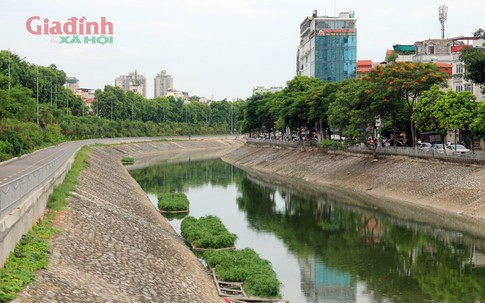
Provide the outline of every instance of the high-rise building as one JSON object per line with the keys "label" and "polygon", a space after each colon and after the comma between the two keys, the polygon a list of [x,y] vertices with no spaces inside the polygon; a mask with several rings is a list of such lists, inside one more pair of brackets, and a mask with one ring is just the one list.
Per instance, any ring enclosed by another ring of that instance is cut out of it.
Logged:
{"label": "high-rise building", "polygon": [[356,76],[357,50],[357,36],[356,19],[353,11],[339,13],[339,17],[322,17],[317,15],[316,9],[312,15],[306,18],[300,25],[300,43],[297,54],[297,75],[316,77],[323,80],[334,81],[339,81]]}
{"label": "high-rise building", "polygon": [[129,73],[129,75],[121,75],[115,79],[115,86],[122,88],[125,91],[133,91],[133,92],[141,95],[146,98],[147,97],[146,92],[146,80],[145,76],[141,75],[138,74],[136,70],[133,72]]}
{"label": "high-rise building", "polygon": [[174,91],[173,86],[173,77],[169,74],[168,74],[166,70],[162,70],[154,79],[154,97],[163,96],[167,96],[169,91]]}

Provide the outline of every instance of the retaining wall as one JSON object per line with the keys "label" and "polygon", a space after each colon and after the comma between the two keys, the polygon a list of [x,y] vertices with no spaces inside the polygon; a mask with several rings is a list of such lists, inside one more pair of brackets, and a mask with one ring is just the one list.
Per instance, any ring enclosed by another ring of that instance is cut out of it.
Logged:
{"label": "retaining wall", "polygon": [[77,153],[74,153],[53,173],[51,177],[45,180],[31,192],[22,199],[16,208],[12,210],[0,220],[0,268],[4,265],[11,251],[13,251],[16,245],[23,235],[27,233],[38,220],[43,217],[46,208],[48,197],[53,191],[55,186],[63,182],[64,178],[71,167]]}

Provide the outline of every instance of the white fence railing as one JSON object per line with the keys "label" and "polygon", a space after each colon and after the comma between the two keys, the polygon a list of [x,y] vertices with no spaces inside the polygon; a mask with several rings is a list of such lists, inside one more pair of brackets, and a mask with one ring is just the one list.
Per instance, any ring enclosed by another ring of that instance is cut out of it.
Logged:
{"label": "white fence railing", "polygon": [[0,218],[2,218],[9,213],[19,205],[25,197],[49,179],[68,159],[68,155],[63,154],[35,170],[10,181],[0,186]]}
{"label": "white fence railing", "polygon": [[[481,151],[462,153],[456,153],[448,150],[446,154],[435,151],[433,149],[425,150],[409,147],[399,147],[387,146],[385,147],[377,147],[376,153],[382,155],[399,155],[415,157],[439,159],[458,162],[485,162],[485,152]],[[254,144],[267,145],[271,145],[288,147],[311,146],[316,146],[319,145],[315,142],[302,141],[298,142],[283,140],[277,140],[257,138],[250,138],[246,141]],[[346,151],[361,153],[372,154],[372,151],[363,144],[358,144],[353,146],[348,147]]]}
{"label": "white fence railing", "polygon": [[[459,153],[455,153],[449,149],[446,153],[442,152],[437,152],[436,150],[430,149],[429,150],[410,147],[399,147],[387,146],[385,147],[377,147],[376,152],[383,155],[400,155],[424,158],[430,158],[447,160],[461,162],[485,162],[485,153],[481,151]],[[349,147],[348,150],[353,152],[368,153],[372,153],[372,151],[368,148],[362,144]]]}

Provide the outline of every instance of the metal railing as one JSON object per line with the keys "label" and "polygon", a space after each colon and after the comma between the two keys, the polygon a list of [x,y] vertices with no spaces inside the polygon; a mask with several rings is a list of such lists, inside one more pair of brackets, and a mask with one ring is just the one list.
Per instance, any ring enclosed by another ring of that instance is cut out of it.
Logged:
{"label": "metal railing", "polygon": [[9,213],[14,209],[19,206],[24,198],[46,182],[56,172],[64,165],[70,155],[64,154],[57,157],[33,171],[23,175],[0,186],[0,219]]}
{"label": "metal railing", "polygon": [[248,138],[246,142],[259,144],[262,145],[270,145],[286,147],[303,147],[318,146],[317,142],[313,141],[307,141],[303,140],[301,141],[287,140],[275,139],[253,138]]}
{"label": "metal railing", "polygon": [[[426,150],[410,147],[403,147],[385,146],[385,147],[376,147],[376,153],[380,155],[398,155],[422,158],[437,159],[455,162],[465,162],[469,163],[478,162],[485,162],[485,152],[480,151],[461,153],[454,153],[453,151],[449,150],[445,153],[438,152],[432,149]],[[298,147],[317,146],[317,142],[301,141],[297,142],[284,140],[280,140],[257,138],[248,138],[246,142],[250,143],[264,145],[270,145],[286,147]],[[345,151],[360,153],[371,154],[374,152],[363,144],[356,144],[358,145],[349,146]]]}
{"label": "metal railing", "polygon": [[[481,151],[472,152],[472,151],[460,153],[456,153],[451,150],[447,150],[446,153],[437,151],[432,149],[422,149],[410,147],[403,147],[387,146],[383,147],[379,146],[376,150],[377,153],[381,155],[400,155],[413,157],[426,158],[446,160],[450,161],[459,162],[485,162],[485,153]],[[355,145],[348,148],[348,151],[354,152],[365,153],[372,153],[372,151],[363,144],[358,144],[360,145]]]}

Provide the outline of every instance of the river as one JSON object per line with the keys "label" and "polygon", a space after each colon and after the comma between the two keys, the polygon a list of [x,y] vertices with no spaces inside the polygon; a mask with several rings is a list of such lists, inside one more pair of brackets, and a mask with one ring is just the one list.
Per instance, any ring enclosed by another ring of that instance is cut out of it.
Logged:
{"label": "river", "polygon": [[[322,192],[299,190],[262,181],[248,175],[244,171],[217,159],[176,163],[162,163],[130,172],[156,206],[157,195],[163,192],[178,191],[185,192],[190,202],[190,215],[196,218],[210,214],[218,216],[229,230],[239,236],[236,245],[238,249],[248,247],[254,249],[261,257],[270,261],[282,285],[281,290],[283,297],[292,303],[319,302],[485,302],[485,240],[470,237],[459,231],[448,230],[432,225],[420,224],[391,217],[372,209],[367,209],[344,203],[333,195]],[[180,232],[181,217],[168,218],[176,231]]]}

